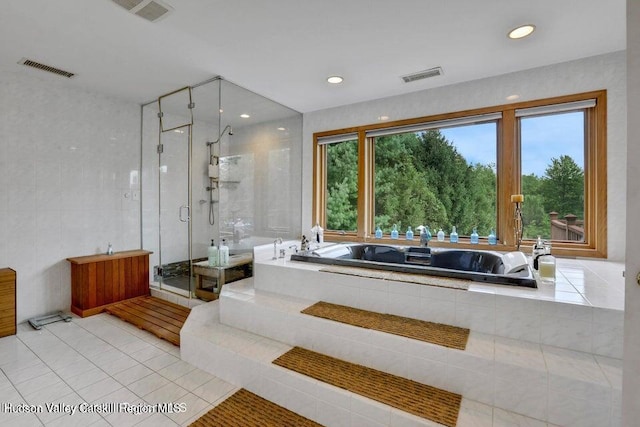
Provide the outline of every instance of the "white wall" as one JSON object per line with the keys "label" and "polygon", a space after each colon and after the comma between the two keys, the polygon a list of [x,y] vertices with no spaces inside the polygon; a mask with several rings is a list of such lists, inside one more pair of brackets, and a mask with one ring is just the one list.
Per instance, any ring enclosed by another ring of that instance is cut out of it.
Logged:
{"label": "white wall", "polygon": [[377,116],[386,115],[392,120],[410,118],[504,104],[509,103],[505,98],[512,94],[519,94],[518,102],[602,89],[608,89],[608,258],[618,260],[624,259],[625,231],[621,224],[625,224],[626,180],[624,165],[626,161],[626,63],[624,51],[609,54],[453,85],[392,97],[308,113],[304,115],[303,124],[303,217],[302,229],[307,230],[311,227],[312,215],[312,137],[315,132],[376,123]]}
{"label": "white wall", "polygon": [[640,241],[637,237],[640,233],[640,223],[637,219],[640,211],[640,123],[639,119],[640,107],[640,25],[640,3],[636,0],[627,0],[627,53],[628,135],[627,158],[627,222],[626,229],[628,236],[634,236],[626,241],[626,279],[625,302],[624,353],[623,382],[623,426],[637,426],[640,419],[640,406],[637,399],[640,394],[640,287],[636,280],[636,275],[640,274]]}
{"label": "white wall", "polygon": [[132,200],[133,191],[139,191],[140,135],[140,109],[138,105],[75,89],[72,81],[62,81],[60,77],[32,72],[16,72],[0,71],[0,267],[10,267],[17,271],[17,310],[18,322],[57,310],[69,310],[71,301],[69,264],[65,258],[105,252],[110,241],[116,251],[140,248],[140,219],[139,202]]}

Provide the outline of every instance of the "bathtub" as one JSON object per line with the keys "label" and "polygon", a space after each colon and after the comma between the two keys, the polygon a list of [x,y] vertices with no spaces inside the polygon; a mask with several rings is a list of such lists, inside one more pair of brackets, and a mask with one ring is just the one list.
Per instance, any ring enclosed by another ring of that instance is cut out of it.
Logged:
{"label": "bathtub", "polygon": [[441,250],[415,246],[407,247],[365,243],[339,243],[310,251],[292,254],[290,260],[330,265],[338,265],[446,277],[470,280],[478,282],[537,288],[536,281],[524,255],[520,252],[503,253],[487,251],[443,249]]}

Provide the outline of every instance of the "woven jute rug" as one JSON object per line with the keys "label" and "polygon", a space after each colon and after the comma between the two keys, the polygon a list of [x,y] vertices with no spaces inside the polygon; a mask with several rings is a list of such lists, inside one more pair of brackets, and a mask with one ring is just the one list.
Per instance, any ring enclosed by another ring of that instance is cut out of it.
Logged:
{"label": "woven jute rug", "polygon": [[310,420],[256,395],[244,389],[240,389],[235,393],[195,421],[189,426],[198,427],[297,427],[322,427],[322,425]]}
{"label": "woven jute rug", "polygon": [[389,314],[383,314],[336,304],[320,301],[304,309],[301,313],[331,320],[351,325],[397,335],[456,349],[465,350],[469,335],[469,329],[415,319]]}
{"label": "woven jute rug", "polygon": [[334,266],[327,266],[318,271],[376,279],[397,281],[424,285],[449,288],[463,290],[469,290],[469,282],[461,279],[439,277],[420,274],[416,274],[361,268],[356,267]]}
{"label": "woven jute rug", "polygon": [[447,426],[454,427],[457,421],[462,395],[443,390],[407,379],[321,354],[298,347],[295,347],[273,361],[274,364],[377,401],[406,412]]}

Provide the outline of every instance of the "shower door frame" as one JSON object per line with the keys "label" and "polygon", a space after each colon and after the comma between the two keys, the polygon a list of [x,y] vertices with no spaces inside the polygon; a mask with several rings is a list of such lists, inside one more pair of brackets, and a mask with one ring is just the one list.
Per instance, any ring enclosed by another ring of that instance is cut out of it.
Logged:
{"label": "shower door frame", "polygon": [[[195,297],[195,281],[193,273],[192,234],[192,172],[192,151],[193,117],[192,110],[194,107],[191,87],[186,87],[158,97],[158,117],[159,121],[158,132],[158,215],[158,255],[159,265],[162,269],[162,274],[160,274],[159,289],[179,295],[190,299]],[[187,199],[186,204],[179,205],[178,212],[179,220],[187,223],[187,254],[189,266],[188,271],[188,284],[187,296],[181,293],[167,288],[167,286],[174,287],[165,283],[163,257],[163,250],[162,239],[163,235],[162,198],[162,157],[164,153],[164,145],[162,135],[168,132],[181,130],[186,128],[187,132]],[[189,123],[165,129],[163,127],[163,113],[161,103],[162,99],[176,94],[184,90],[188,90],[189,102],[187,107],[189,111]],[[187,219],[183,221],[183,210],[185,207],[187,211]]]}

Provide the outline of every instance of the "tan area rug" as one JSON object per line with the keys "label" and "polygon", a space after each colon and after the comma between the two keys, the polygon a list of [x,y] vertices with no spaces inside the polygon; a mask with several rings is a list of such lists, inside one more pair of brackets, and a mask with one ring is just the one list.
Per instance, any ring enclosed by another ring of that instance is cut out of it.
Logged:
{"label": "tan area rug", "polygon": [[314,352],[299,347],[295,347],[273,361],[274,364],[377,401],[411,414],[451,427],[456,426],[462,396],[457,394],[383,372]]}
{"label": "tan area rug", "polygon": [[327,266],[318,271],[347,275],[378,279],[404,282],[416,284],[465,290],[469,290],[469,283],[464,280],[417,274],[395,272],[354,267],[334,266]]}
{"label": "tan area rug", "polygon": [[351,325],[397,335],[456,349],[465,350],[469,335],[469,329],[403,317],[390,314],[383,314],[321,301],[301,311],[302,313]]}
{"label": "tan area rug", "polygon": [[323,426],[258,396],[244,389],[240,389],[190,425],[194,427],[280,427],[284,426],[297,427],[321,427]]}

